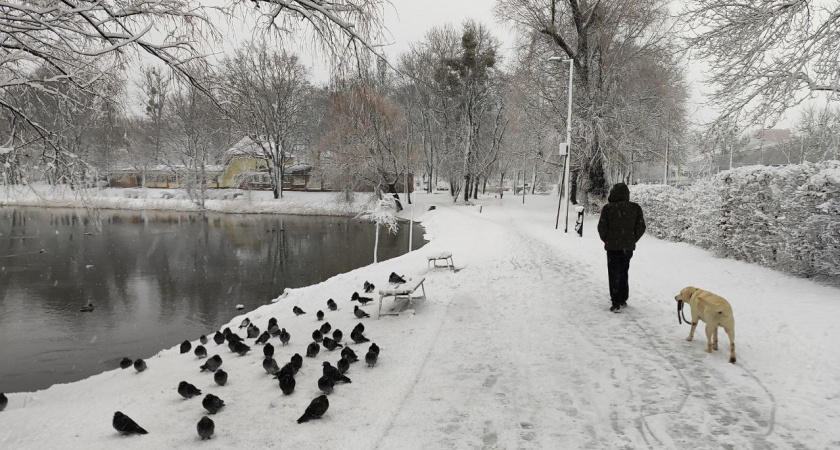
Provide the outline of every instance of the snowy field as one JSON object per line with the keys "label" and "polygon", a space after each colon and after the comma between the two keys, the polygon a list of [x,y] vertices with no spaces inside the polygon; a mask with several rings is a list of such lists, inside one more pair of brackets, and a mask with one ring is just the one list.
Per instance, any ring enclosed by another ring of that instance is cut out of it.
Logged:
{"label": "snowy field", "polygon": [[[840,330],[835,323],[840,314],[840,290],[735,261],[718,259],[694,247],[643,237],[631,262],[629,308],[616,315],[609,311],[605,253],[595,231],[596,216],[587,219],[583,238],[553,230],[557,197],[544,196],[481,200],[478,206],[451,206],[449,195],[418,195],[417,217],[421,217],[431,242],[420,251],[339,275],[317,285],[293,290],[283,299],[232,319],[232,327],[247,317],[263,329],[271,316],[293,336],[287,348],[272,338],[281,366],[294,353],[304,354],[320,308],[346,338],[357,323],[349,296],[368,280],[383,288],[391,270],[409,277],[426,277],[427,300],[418,302],[415,313],[376,320],[376,303],[366,305],[365,335],[382,348],[377,367],[369,368],[359,361],[347,373],[353,383],[337,385],[323,419],[297,425],[296,420],[319,391],[316,384],[323,361],[337,362],[340,353],[322,349],[316,358],[305,358],[294,393],[284,397],[276,381],[262,369],[262,347],[247,340],[253,351],[242,357],[210,341],[208,353],[221,355],[229,384],[217,387],[211,374],[198,372],[201,361],[172,347],[149,359],[146,372],[116,369],[78,382],[32,393],[14,393],[0,416],[0,448],[244,448],[427,449],[474,448],[575,449],[582,448],[819,449],[840,447]],[[728,364],[727,339],[721,331],[721,351],[706,354],[702,324],[693,342],[684,341],[689,326],[677,324],[674,294],[690,284],[725,296],[734,307],[738,364]],[[175,390],[182,379],[225,400],[226,406],[213,417],[217,430],[211,441],[200,441],[195,425],[205,414],[200,397],[184,400]],[[121,436],[110,426],[114,411],[122,411],[150,432],[145,436]],[[449,250],[459,271],[427,270],[426,254]],[[326,299],[335,298],[339,311],[327,311]],[[350,345],[361,358],[369,345]],[[291,311],[296,304],[308,313],[297,318]],[[420,214],[432,203],[438,209]],[[184,336],[196,345],[198,336]]]}

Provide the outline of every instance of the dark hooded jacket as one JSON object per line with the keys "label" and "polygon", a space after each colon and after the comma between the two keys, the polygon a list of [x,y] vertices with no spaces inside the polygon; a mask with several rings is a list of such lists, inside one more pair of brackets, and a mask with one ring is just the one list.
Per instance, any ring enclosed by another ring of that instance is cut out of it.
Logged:
{"label": "dark hooded jacket", "polygon": [[611,190],[608,199],[608,203],[602,209],[598,225],[598,231],[601,239],[605,244],[605,250],[635,250],[636,243],[642,236],[646,229],[642,209],[638,204],[629,201],[630,195],[629,189],[625,183],[616,183]]}

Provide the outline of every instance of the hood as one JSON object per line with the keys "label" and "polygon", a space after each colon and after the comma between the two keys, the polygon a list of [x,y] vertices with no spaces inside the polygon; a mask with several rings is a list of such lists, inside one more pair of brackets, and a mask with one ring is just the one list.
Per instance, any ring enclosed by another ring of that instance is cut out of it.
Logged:
{"label": "hood", "polygon": [[629,189],[626,184],[622,183],[617,183],[611,188],[608,199],[609,203],[624,201],[629,201],[630,197]]}

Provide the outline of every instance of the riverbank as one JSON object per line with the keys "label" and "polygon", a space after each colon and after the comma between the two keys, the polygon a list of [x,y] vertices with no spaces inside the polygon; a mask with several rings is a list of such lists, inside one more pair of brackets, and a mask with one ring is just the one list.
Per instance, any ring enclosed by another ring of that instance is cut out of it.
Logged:
{"label": "riverbank", "polygon": [[[34,184],[30,186],[0,186],[0,206],[77,207],[109,209],[142,210],[169,210],[193,212],[201,210],[184,189],[107,188],[71,189],[67,185],[54,186],[43,184]],[[352,202],[347,202],[339,192],[317,192],[285,191],[281,200],[274,200],[272,191],[261,191],[230,189],[208,189],[205,195],[205,209],[212,212],[229,213],[354,216],[363,211],[372,201],[373,193],[356,193]]]}
{"label": "riverbank", "polygon": [[[172,347],[149,359],[146,372],[116,369],[82,381],[37,392],[9,395],[9,406],[0,415],[0,446],[11,448],[190,448],[220,448],[278,446],[297,448],[682,448],[827,448],[840,444],[840,431],[833,425],[840,417],[840,358],[834,350],[840,332],[832,323],[840,312],[840,290],[737,261],[723,260],[691,246],[643,237],[630,265],[630,308],[610,314],[603,247],[594,232],[596,217],[586,219],[583,238],[555,230],[556,196],[495,199],[479,199],[478,206],[452,206],[450,196],[417,194],[415,219],[422,220],[429,243],[422,250],[330,278],[321,284],[290,290],[285,297],[230,320],[233,330],[246,317],[263,329],[272,316],[293,335],[286,348],[273,339],[279,364],[295,353],[303,354],[318,323],[313,314],[321,308],[332,327],[343,329],[345,338],[356,323],[365,323],[365,335],[382,348],[376,368],[354,363],[347,374],[353,383],[337,385],[324,419],[302,424],[294,423],[318,392],[317,383],[323,361],[338,362],[338,353],[322,349],[316,358],[305,358],[293,395],[283,396],[276,382],[261,368],[262,350],[257,344],[243,357],[210,342],[209,353],[221,355],[230,378],[226,387],[215,386],[210,374],[198,372],[201,361]],[[684,286],[697,285],[727,297],[736,316],[738,364],[728,364],[725,351],[706,354],[702,328],[694,342],[686,342],[687,326],[676,323],[674,295]],[[418,302],[415,313],[376,320],[375,303],[364,307],[374,318],[356,320],[350,295],[368,281],[383,288],[391,271],[411,277],[425,277],[426,300]],[[198,398],[183,400],[175,390],[182,379],[225,400],[226,407],[213,417],[217,433],[210,442],[199,439],[194,426],[205,413]],[[124,412],[149,431],[149,435],[122,437],[110,426],[114,411]],[[458,271],[427,270],[426,254],[451,250]],[[335,298],[339,311],[327,311],[326,299]],[[349,344],[362,357],[369,345]],[[291,307],[301,306],[308,314],[295,317]],[[196,345],[198,336],[184,336]]]}

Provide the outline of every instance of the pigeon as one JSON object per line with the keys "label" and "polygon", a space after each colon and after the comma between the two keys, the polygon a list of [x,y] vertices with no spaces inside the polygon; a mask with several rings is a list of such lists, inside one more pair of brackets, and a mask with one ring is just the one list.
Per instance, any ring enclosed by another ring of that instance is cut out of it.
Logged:
{"label": "pigeon", "polygon": [[324,319],[324,313],[322,310],[318,310],[320,311],[317,311],[316,316],[317,320],[320,321]]}
{"label": "pigeon", "polygon": [[369,342],[369,339],[364,336],[361,332],[358,332],[354,329],[350,336],[354,343],[359,344],[367,342]]}
{"label": "pigeon", "polygon": [[189,341],[185,340],[180,345],[180,353],[183,354],[188,352],[192,347],[191,343]]}
{"label": "pigeon", "polygon": [[360,322],[354,327],[353,331],[356,332],[362,333],[365,331],[365,327],[363,323]]}
{"label": "pigeon", "polygon": [[228,343],[237,342],[235,341],[240,341],[243,339],[237,334],[232,332],[225,335],[225,338]]}
{"label": "pigeon", "polygon": [[375,288],[374,284],[370,283],[367,281],[365,281],[364,284],[364,292],[367,293],[373,292]]}
{"label": "pigeon", "polygon": [[348,377],[344,375],[335,367],[331,365],[328,361],[324,361],[322,365],[323,365],[323,375],[329,377],[335,382],[340,382],[351,383],[351,381]]}
{"label": "pigeon", "polygon": [[251,348],[247,345],[242,342],[236,342],[235,345],[235,352],[239,354],[240,356],[244,356]]}
{"label": "pigeon", "polygon": [[225,342],[225,338],[224,334],[218,331],[214,334],[213,338],[214,342],[218,345],[219,345]]}
{"label": "pigeon", "polygon": [[218,397],[212,394],[207,394],[202,402],[203,407],[211,414],[216,414],[220,409],[224,407],[224,401]]}
{"label": "pigeon", "polygon": [[263,361],[262,366],[267,374],[273,374],[279,371],[279,368],[276,361],[271,357],[265,357]]}
{"label": "pigeon", "polygon": [[120,361],[120,365],[119,363],[121,369],[125,369],[132,366],[134,362],[130,359],[126,357],[125,357]]}
{"label": "pigeon", "polygon": [[137,372],[142,372],[147,369],[147,365],[146,364],[142,359],[139,359],[134,362],[134,368],[135,368]]}
{"label": "pigeon", "polygon": [[279,338],[281,341],[282,345],[287,345],[290,340],[290,335],[286,330],[284,327],[280,332]]}
{"label": "pigeon", "polygon": [[342,349],[341,354],[342,358],[346,360],[349,363],[353,363],[358,361],[358,358],[354,351],[350,347],[346,347]]}
{"label": "pigeon", "polygon": [[406,281],[403,277],[398,275],[394,272],[392,272],[389,277],[389,283],[394,284],[402,284],[406,282]]}
{"label": "pigeon", "polygon": [[236,352],[237,343],[238,345],[240,342],[235,340],[231,340],[228,344],[228,347],[231,352]]}
{"label": "pigeon", "polygon": [[315,342],[321,342],[323,338],[321,331],[316,329],[312,333],[312,337]]}
{"label": "pigeon", "polygon": [[332,339],[328,337],[324,336],[326,337],[323,337],[323,346],[329,350],[332,351],[339,347],[343,347],[343,346]]}
{"label": "pigeon", "polygon": [[343,332],[339,329],[336,328],[333,332],[332,337],[333,335],[333,340],[337,341],[335,342],[339,342],[342,340],[343,336]]}
{"label": "pigeon", "polygon": [[204,358],[207,356],[207,352],[206,348],[202,345],[197,345],[194,351],[195,356],[200,359]]}
{"label": "pigeon", "polygon": [[277,326],[277,320],[275,317],[271,317],[268,321],[267,325],[267,329],[271,330],[270,329]]}
{"label": "pigeon", "polygon": [[214,373],[221,366],[223,361],[219,355],[214,355],[205,362],[200,368],[202,372],[208,370]]}
{"label": "pigeon", "polygon": [[214,380],[219,386],[223,386],[226,384],[228,377],[228,373],[221,369],[218,369],[214,374]]}
{"label": "pigeon", "polygon": [[226,327],[223,331],[223,335],[227,338],[227,336],[233,333],[230,327]]}
{"label": "pigeon", "polygon": [[358,305],[355,305],[354,310],[354,314],[357,318],[361,319],[362,318],[367,318],[371,317],[367,313],[360,309]]}
{"label": "pigeon", "polygon": [[81,308],[80,311],[83,312],[93,312],[95,308],[93,304],[91,303],[88,304],[88,305]]}
{"label": "pigeon", "polygon": [[351,297],[351,301],[358,301],[360,304],[365,305],[370,302],[374,300],[373,299],[368,297],[363,297],[359,296],[358,292],[354,292]]}
{"label": "pigeon", "polygon": [[296,382],[293,376],[289,375],[284,375],[278,379],[280,388],[284,395],[290,395],[294,390]]}
{"label": "pigeon", "polygon": [[257,339],[254,344],[264,344],[269,340],[271,336],[268,331],[264,331]]}
{"label": "pigeon", "polygon": [[4,393],[0,392],[0,411],[3,411],[6,407],[8,403],[8,399],[5,395]]}
{"label": "pigeon", "polygon": [[328,309],[332,311],[336,311],[337,309],[337,305],[333,299],[328,299],[327,302]]}
{"label": "pigeon", "polygon": [[294,306],[293,309],[293,313],[297,316],[304,314],[306,314],[307,313],[297,306]]}
{"label": "pigeon", "polygon": [[377,353],[372,350],[369,350],[365,356],[365,360],[368,366],[369,367],[373,367],[377,362],[378,357],[378,353]]}
{"label": "pigeon", "polygon": [[307,348],[306,355],[308,357],[314,357],[318,354],[320,350],[320,345],[316,342],[314,342],[309,344]]}
{"label": "pigeon", "polygon": [[337,370],[338,368],[339,373],[343,374],[347,372],[349,369],[350,364],[348,360],[342,357],[337,363],[336,366]]}
{"label": "pigeon", "polygon": [[302,367],[303,359],[300,355],[296,353],[290,358],[290,362],[294,367],[296,372]]}
{"label": "pigeon", "polygon": [[260,329],[254,325],[252,325],[247,328],[247,337],[248,339],[252,339],[257,338],[260,334]]}
{"label": "pigeon", "polygon": [[214,432],[215,425],[212,419],[206,416],[205,416],[197,423],[197,431],[202,440],[210,439]]}
{"label": "pigeon", "polygon": [[303,423],[313,419],[321,418],[329,408],[329,402],[325,394],[314,399],[306,409],[304,414],[297,420],[297,423]]}
{"label": "pigeon", "polygon": [[246,317],[241,323],[239,326],[240,329],[248,327],[250,325],[250,321],[249,318]]}
{"label": "pigeon", "polygon": [[379,347],[374,343],[372,343],[369,348],[369,351],[375,352],[377,356],[379,355],[380,351]]}
{"label": "pigeon", "polygon": [[277,370],[273,373],[274,377],[278,379],[286,376],[290,376],[294,377],[297,371],[294,366],[291,362],[287,363],[281,368]]}
{"label": "pigeon", "polygon": [[201,394],[201,390],[200,390],[195,386],[185,381],[181,381],[178,386],[177,390],[180,395],[186,399],[188,399]]}
{"label": "pigeon", "polygon": [[263,350],[264,356],[269,357],[273,357],[275,348],[272,344],[268,343],[263,347]]}
{"label": "pigeon", "polygon": [[199,340],[202,345],[206,345],[208,343],[208,339],[206,335],[201,335],[199,339]]}
{"label": "pigeon", "polygon": [[319,390],[323,392],[324,394],[328,395],[332,393],[334,388],[334,381],[330,377],[325,375],[319,378],[317,383]]}
{"label": "pigeon", "polygon": [[325,322],[325,323],[321,325],[320,330],[322,334],[322,335],[326,336],[330,331],[332,329],[330,324],[328,323],[330,322]]}
{"label": "pigeon", "polygon": [[147,434],[147,431],[141,427],[133,420],[129,417],[118,411],[114,413],[112,425],[121,435],[138,434]]}

